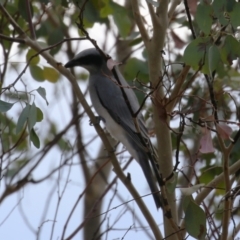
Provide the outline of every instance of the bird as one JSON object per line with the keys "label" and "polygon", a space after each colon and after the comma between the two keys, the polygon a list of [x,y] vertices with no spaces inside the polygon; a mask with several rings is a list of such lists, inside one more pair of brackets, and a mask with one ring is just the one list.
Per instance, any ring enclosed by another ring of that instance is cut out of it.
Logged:
{"label": "bird", "polygon": [[[92,104],[100,118],[104,123],[107,130],[116,140],[122,143],[130,154],[140,165],[150,188],[157,209],[163,206],[160,193],[156,182],[156,178],[160,186],[161,179],[156,155],[154,149],[148,136],[148,132],[144,122],[143,116],[139,110],[140,106],[136,96],[133,90],[126,81],[116,66],[114,66],[115,71],[109,68],[106,57],[95,48],[91,48],[83,50],[72,59],[65,64],[65,68],[81,67],[86,69],[89,73],[89,93]],[[135,122],[133,114],[138,113],[135,117]]]}

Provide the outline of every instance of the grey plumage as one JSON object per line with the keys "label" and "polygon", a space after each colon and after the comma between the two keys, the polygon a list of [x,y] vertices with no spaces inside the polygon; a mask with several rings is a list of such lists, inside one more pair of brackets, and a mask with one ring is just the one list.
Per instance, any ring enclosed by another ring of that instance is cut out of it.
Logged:
{"label": "grey plumage", "polygon": [[70,67],[81,66],[90,72],[89,83],[89,90],[92,103],[96,111],[104,122],[107,129],[114,138],[122,143],[130,153],[139,163],[143,171],[152,193],[157,208],[161,207],[161,201],[159,191],[154,178],[150,164],[151,164],[158,182],[160,182],[160,178],[158,170],[158,166],[155,158],[154,151],[149,138],[141,113],[138,114],[137,118],[137,122],[141,136],[139,134],[134,123],[132,114],[124,96],[122,90],[123,89],[126,95],[133,113],[136,113],[140,107],[136,96],[123,77],[116,67],[115,67],[118,78],[123,88],[121,89],[112,72],[107,66],[106,61],[102,55],[95,48],[91,48],[83,51],[78,54],[64,66],[67,68],[72,68]]}

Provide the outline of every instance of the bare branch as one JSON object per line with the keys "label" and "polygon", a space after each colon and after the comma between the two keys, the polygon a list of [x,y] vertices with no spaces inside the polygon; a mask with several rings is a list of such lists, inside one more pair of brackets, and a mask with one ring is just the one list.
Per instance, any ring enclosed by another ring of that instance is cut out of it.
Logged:
{"label": "bare branch", "polygon": [[188,5],[188,0],[184,0],[185,11],[186,11],[187,16],[189,24],[190,29],[192,33],[193,38],[195,39],[196,37],[195,31],[192,23],[192,20]]}
{"label": "bare branch", "polygon": [[26,7],[27,11],[28,23],[31,35],[31,38],[34,40],[36,40],[36,36],[35,29],[33,25],[32,19],[31,6],[32,2],[31,4],[30,0],[25,0]]}
{"label": "bare branch", "polygon": [[182,70],[180,74],[176,80],[176,83],[173,89],[170,97],[169,98],[169,103],[167,107],[167,111],[170,112],[172,111],[175,106],[180,93],[182,89],[182,86],[190,69],[190,66],[185,66]]}
{"label": "bare branch", "polygon": [[169,21],[170,21],[173,15],[175,10],[176,10],[176,7],[180,4],[182,0],[172,0],[171,3],[171,5],[169,9],[168,14]]}
{"label": "bare branch", "polygon": [[146,0],[148,8],[151,18],[152,22],[152,24],[154,29],[159,28],[160,23],[159,20],[159,19],[154,10],[154,8],[152,4],[147,1]]}
{"label": "bare branch", "polygon": [[1,38],[8,41],[12,42],[16,42],[20,43],[25,44],[25,41],[23,39],[19,38],[14,38],[6,36],[0,33],[0,38]]}
{"label": "bare branch", "polygon": [[141,35],[146,48],[148,48],[148,44],[150,39],[149,40],[149,36],[143,22],[143,20],[139,9],[139,5],[138,0],[131,0],[132,8],[135,20]]}

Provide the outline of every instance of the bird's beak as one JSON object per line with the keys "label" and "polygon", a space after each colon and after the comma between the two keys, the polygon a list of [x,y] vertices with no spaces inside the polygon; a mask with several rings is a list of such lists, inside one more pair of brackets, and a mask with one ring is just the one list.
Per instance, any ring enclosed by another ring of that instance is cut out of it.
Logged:
{"label": "bird's beak", "polygon": [[77,65],[77,61],[73,59],[71,60],[64,65],[65,68],[69,68],[73,67]]}

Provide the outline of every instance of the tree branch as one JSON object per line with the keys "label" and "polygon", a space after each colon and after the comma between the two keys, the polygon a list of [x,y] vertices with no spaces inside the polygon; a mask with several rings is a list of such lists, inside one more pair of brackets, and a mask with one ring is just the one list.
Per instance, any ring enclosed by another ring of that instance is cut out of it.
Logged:
{"label": "tree branch", "polygon": [[146,48],[148,47],[148,43],[150,39],[149,40],[149,36],[143,22],[141,14],[139,9],[139,5],[138,0],[131,0],[133,15],[134,13],[134,17],[139,30]]}
{"label": "tree branch", "polygon": [[173,15],[176,8],[181,2],[181,0],[172,0],[171,3],[171,5],[169,9],[168,14],[169,22],[171,20]]}
{"label": "tree branch", "polygon": [[34,40],[36,40],[36,36],[35,29],[32,22],[32,17],[31,8],[31,4],[30,0],[25,0],[25,2],[27,10],[28,23],[31,35],[31,38]]}
{"label": "tree branch", "polygon": [[[229,169],[229,153],[230,153],[227,149],[220,135],[217,132],[218,141],[221,148],[222,156],[223,154],[222,161],[222,166],[224,178],[225,188],[224,208],[222,219],[222,230],[221,239],[223,240],[227,239],[228,233],[228,229],[231,212],[231,197],[228,197],[229,193],[230,195],[231,187]],[[216,125],[218,123],[215,123],[215,127]]]}
{"label": "tree branch", "polygon": [[154,28],[158,28],[160,24],[158,17],[155,12],[154,9],[153,5],[147,1],[146,1],[148,8],[150,14],[153,27]]}
{"label": "tree branch", "polygon": [[8,41],[13,42],[21,43],[23,44],[26,42],[23,40],[24,39],[18,38],[9,37],[0,33],[0,38],[1,38]]}
{"label": "tree branch", "polygon": [[195,31],[193,26],[191,16],[188,5],[188,0],[184,0],[185,11],[186,11],[187,16],[189,24],[190,29],[192,33],[193,38],[195,39],[196,37]]}
{"label": "tree branch", "polygon": [[179,96],[182,89],[182,85],[183,85],[187,75],[190,69],[190,66],[185,66],[182,70],[180,74],[176,80],[176,83],[169,98],[169,104],[167,106],[167,111],[170,112],[172,111],[175,106]]}

